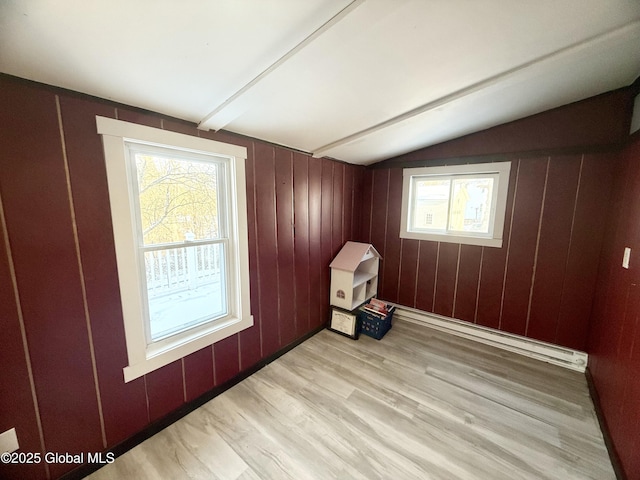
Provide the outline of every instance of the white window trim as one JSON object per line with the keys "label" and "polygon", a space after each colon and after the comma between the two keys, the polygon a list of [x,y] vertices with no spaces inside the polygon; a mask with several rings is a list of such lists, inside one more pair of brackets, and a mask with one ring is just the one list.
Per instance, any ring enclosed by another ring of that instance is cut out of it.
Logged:
{"label": "white window trim", "polygon": [[[96,120],[98,133],[102,135],[107,174],[125,332],[129,366],[123,368],[125,383],[252,326],[254,321],[250,311],[250,295],[245,164],[247,154],[246,148],[182,134],[97,116]],[[133,201],[133,193],[126,162],[125,144],[126,140],[220,156],[229,158],[230,200],[229,210],[234,221],[229,222],[230,231],[229,254],[232,281],[230,287],[232,291],[229,300],[229,315],[223,319],[196,327],[147,347],[144,319],[144,295],[139,277],[139,262],[136,241],[136,223]]]}
{"label": "white window trim", "polygon": [[[511,162],[494,162],[496,163],[473,164],[403,169],[403,183],[401,217],[400,238],[412,239],[493,247],[502,247],[505,216]],[[428,175],[443,176],[460,175],[465,174],[497,174],[498,181],[495,187],[497,191],[496,202],[492,208],[493,234],[489,236],[475,236],[471,234],[460,235],[445,233],[408,231],[408,220],[410,200],[411,178],[415,176]]]}

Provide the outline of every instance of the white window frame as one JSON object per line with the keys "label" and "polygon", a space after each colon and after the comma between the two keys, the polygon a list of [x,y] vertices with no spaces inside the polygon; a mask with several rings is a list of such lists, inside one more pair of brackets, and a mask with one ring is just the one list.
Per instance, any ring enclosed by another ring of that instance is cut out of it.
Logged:
{"label": "white window frame", "polygon": [[[403,238],[494,247],[502,247],[504,226],[511,162],[496,162],[490,163],[444,166],[403,169],[403,183],[401,217],[400,237]],[[489,234],[471,232],[465,233],[456,232],[413,230],[408,229],[413,199],[412,183],[415,177],[452,178],[461,175],[469,175],[482,177],[490,176],[494,178],[494,191],[491,207]]]}
{"label": "white window frame", "polygon": [[[123,369],[125,383],[132,380],[252,326],[254,321],[250,311],[250,296],[245,162],[247,154],[246,148],[145,126],[97,116],[96,120],[98,133],[102,136],[106,166],[126,342],[129,365]],[[196,326],[178,334],[148,344],[145,320],[147,313],[145,281],[141,276],[141,262],[138,235],[135,189],[127,163],[126,145],[127,141],[226,158],[228,167],[227,177],[230,201],[226,208],[229,242],[227,261],[228,314],[222,318]]]}

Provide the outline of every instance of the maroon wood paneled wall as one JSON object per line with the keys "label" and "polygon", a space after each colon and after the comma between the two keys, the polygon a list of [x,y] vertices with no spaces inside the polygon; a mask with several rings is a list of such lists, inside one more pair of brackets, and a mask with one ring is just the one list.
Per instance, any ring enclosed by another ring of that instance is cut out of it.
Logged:
{"label": "maroon wood paneled wall", "polygon": [[363,221],[362,240],[371,242],[383,256],[379,295],[388,301],[512,333],[581,350],[586,350],[592,296],[595,285],[604,225],[608,215],[611,186],[617,158],[614,154],[575,154],[513,158],[507,206],[503,248],[496,248],[404,239],[399,238],[402,185],[402,168],[369,169],[365,174],[363,189]]}
{"label": "maroon wood paneled wall", "polygon": [[[360,227],[359,200],[363,168],[311,157],[254,140],[231,135],[199,132],[195,126],[86,97],[0,76],[0,340],[0,433],[14,426],[23,452],[100,452],[144,429],[149,424],[232,377],[328,321],[328,264],[345,241],[356,237]],[[247,146],[247,178],[252,312],[255,326],[127,384],[121,371],[127,362],[101,137],[96,134],[95,114]],[[16,467],[0,465],[0,479],[56,478],[75,466],[43,463]]]}
{"label": "maroon wood paneled wall", "polygon": [[[611,218],[608,224],[593,313],[589,344],[589,367],[598,393],[609,431],[628,479],[640,479],[640,364],[640,194],[640,134],[636,134],[632,143],[624,149],[621,155],[622,164],[616,186]],[[626,246],[632,249],[629,270],[622,267],[623,251]]]}
{"label": "maroon wood paneled wall", "polygon": [[[0,432],[15,426],[23,452],[98,452],[125,440],[168,413],[226,381],[326,322],[328,315],[329,262],[347,239],[372,242],[383,256],[379,294],[389,301],[581,350],[589,347],[591,368],[616,445],[630,478],[639,478],[640,383],[636,372],[640,364],[640,263],[632,259],[630,270],[619,268],[624,245],[640,252],[640,208],[640,139],[621,154],[594,153],[594,149],[620,142],[628,129],[629,91],[616,92],[386,161],[381,168],[367,169],[309,156],[240,136],[200,132],[191,124],[0,75],[0,407]],[[102,145],[95,128],[95,114],[246,146],[251,292],[254,327],[126,384],[121,370],[127,363]],[[447,158],[568,147],[575,153],[562,155],[513,155],[503,248],[493,248],[399,239],[402,171],[398,164],[435,159],[446,164]],[[42,463],[19,466],[0,465],[0,478],[57,478],[74,466]],[[589,322],[604,231],[609,232],[590,331]],[[613,178],[622,163],[613,207],[609,204]]]}

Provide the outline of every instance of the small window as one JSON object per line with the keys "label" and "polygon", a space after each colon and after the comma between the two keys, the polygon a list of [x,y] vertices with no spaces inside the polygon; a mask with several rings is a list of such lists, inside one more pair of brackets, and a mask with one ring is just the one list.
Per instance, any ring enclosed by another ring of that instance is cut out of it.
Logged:
{"label": "small window", "polygon": [[502,240],[510,166],[510,161],[497,163],[404,169],[403,174],[403,188],[401,230],[400,237],[405,238],[498,247],[502,247]]}
{"label": "small window", "polygon": [[248,253],[244,164],[246,153],[244,148],[114,120],[97,117],[98,132],[102,134],[105,154],[129,365],[124,369],[125,381],[131,380],[235,333],[254,324],[249,309]]}

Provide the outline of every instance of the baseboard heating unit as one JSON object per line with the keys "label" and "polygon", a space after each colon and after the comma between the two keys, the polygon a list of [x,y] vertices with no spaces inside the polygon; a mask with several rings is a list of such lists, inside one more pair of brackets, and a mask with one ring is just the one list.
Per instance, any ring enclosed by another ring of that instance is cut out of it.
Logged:
{"label": "baseboard heating unit", "polygon": [[447,317],[434,314],[398,305],[396,304],[395,319],[407,321],[428,326],[437,330],[476,341],[499,348],[573,370],[581,372],[585,371],[588,359],[587,353],[496,330]]}

